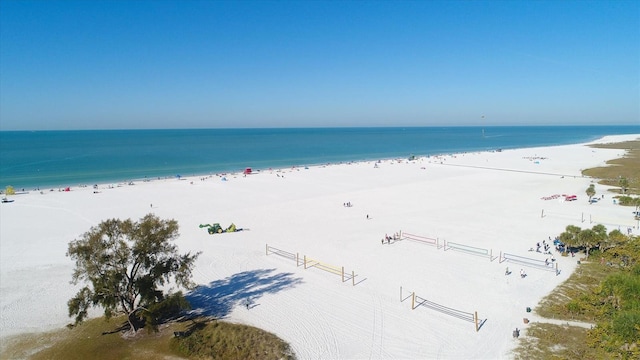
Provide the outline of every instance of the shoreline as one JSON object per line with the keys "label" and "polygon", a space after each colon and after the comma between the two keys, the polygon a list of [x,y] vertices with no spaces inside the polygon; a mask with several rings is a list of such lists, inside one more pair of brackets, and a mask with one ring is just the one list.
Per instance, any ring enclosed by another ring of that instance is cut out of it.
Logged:
{"label": "shoreline", "polygon": [[[400,158],[264,170],[244,177],[242,173],[230,173],[226,182],[214,175],[146,181],[142,185],[108,188],[109,184],[98,184],[98,194],[90,187],[15,196],[16,202],[0,206],[2,250],[2,347],[9,336],[58,328],[71,321],[66,318],[66,302],[75,291],[68,283],[73,264],[64,255],[67,243],[106,218],[139,218],[149,212],[179,221],[182,236],[176,241],[181,252],[204,250],[194,272],[194,280],[214,295],[220,280],[244,289],[222,297],[230,305],[222,316],[230,321],[246,323],[270,331],[289,343],[300,358],[330,357],[334,358],[431,357],[459,358],[471,355],[465,344],[485,350],[487,357],[507,358],[513,343],[509,340],[512,327],[522,326],[522,309],[534,305],[575,269],[575,259],[557,257],[562,270],[559,276],[529,269],[527,279],[505,277],[503,264],[454,251],[445,251],[409,241],[381,246],[380,237],[400,231],[525,256],[538,256],[527,252],[532,245],[562,231],[566,225],[593,226],[580,221],[579,214],[588,211],[604,218],[623,219],[625,211],[607,201],[588,206],[583,192],[591,180],[579,174],[582,168],[598,166],[625,151],[587,148],[589,144],[637,139],[640,135],[617,135],[582,144],[463,153],[416,158],[412,161]],[[275,256],[264,256],[265,243],[294,253],[298,252],[334,265],[343,264],[364,280],[356,286],[341,282],[328,272],[305,270]],[[478,333],[462,321],[424,309],[411,309],[397,298],[399,285],[423,297],[456,308],[479,311],[479,316],[488,320]],[[232,222],[251,231],[210,236],[197,225],[214,221],[225,227]],[[239,274],[250,274],[265,281],[269,289],[239,286]],[[253,293],[259,306],[247,312],[238,306],[245,293]],[[575,193],[580,200],[569,203],[540,199],[554,194]],[[597,192],[609,198],[606,187],[597,184]],[[551,216],[540,218],[540,209],[545,208]],[[355,341],[354,331],[367,341]],[[341,205],[348,201],[355,205],[347,209]],[[459,345],[445,339],[455,336]],[[470,304],[470,293],[478,295]]]}
{"label": "shoreline", "polygon": [[[593,140],[579,140],[565,132],[561,139],[555,138],[557,143],[536,145],[536,141],[529,141],[522,139],[522,132],[513,135],[522,142],[519,148],[508,141],[498,140],[509,138],[499,132],[482,138],[479,142],[474,138],[470,138],[471,143],[457,144],[447,146],[427,136],[424,140],[429,143],[436,141],[426,149],[414,141],[408,146],[401,146],[395,150],[385,146],[380,155],[370,148],[363,149],[355,148],[355,152],[346,151],[344,155],[329,151],[325,153],[326,139],[321,139],[320,156],[313,156],[305,153],[300,159],[280,154],[289,160],[284,161],[273,158],[254,158],[240,159],[229,162],[225,159],[216,159],[210,165],[191,161],[187,164],[183,163],[174,163],[159,165],[147,169],[142,163],[139,167],[129,163],[129,168],[108,169],[102,168],[85,169],[85,175],[76,173],[72,176],[65,175],[57,176],[60,171],[53,173],[46,169],[41,173],[39,168],[30,170],[31,176],[19,175],[15,178],[10,175],[12,166],[2,170],[6,178],[1,179],[3,188],[10,185],[16,189],[35,190],[45,190],[70,187],[89,186],[96,184],[139,182],[146,180],[170,179],[179,174],[191,177],[197,177],[240,172],[247,167],[263,170],[269,169],[311,166],[315,166],[331,163],[336,164],[402,158],[407,158],[413,155],[423,157],[449,155],[456,153],[508,150],[539,147],[573,145],[596,140],[606,135],[595,135],[588,132],[577,137],[592,139]],[[61,168],[83,169],[87,164],[60,163]],[[89,156],[94,158],[93,164],[108,160],[99,156]],[[53,159],[43,159],[45,164],[60,161]],[[397,132],[392,135],[392,139],[399,140]],[[504,131],[520,127],[506,127]],[[460,136],[468,136],[468,133],[460,132]],[[584,127],[575,127],[579,133]],[[532,127],[533,130],[549,127]],[[440,128],[417,128],[422,130]],[[76,153],[67,155],[75,158]],[[552,132],[547,131],[547,135],[552,136]],[[626,136],[624,131],[618,136]],[[24,159],[28,164],[32,159]],[[150,157],[149,161],[158,161]],[[22,166],[14,163],[13,167]],[[460,148],[470,148],[464,151]],[[390,128],[396,130],[404,128]],[[382,128],[373,128],[378,131]],[[463,126],[463,130],[469,129]],[[11,163],[7,158],[7,164]]]}

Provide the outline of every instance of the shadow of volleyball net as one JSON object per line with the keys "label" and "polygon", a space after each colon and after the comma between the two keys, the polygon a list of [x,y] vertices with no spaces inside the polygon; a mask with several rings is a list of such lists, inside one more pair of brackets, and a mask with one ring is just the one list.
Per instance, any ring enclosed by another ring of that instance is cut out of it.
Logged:
{"label": "shadow of volleyball net", "polygon": [[320,260],[308,257],[306,254],[301,256],[297,252],[295,253],[271,246],[267,244],[265,246],[265,252],[267,256],[271,255],[275,255],[286,259],[295,262],[296,267],[303,266],[305,270],[308,269],[316,269],[324,271],[331,274],[340,276],[343,283],[346,282],[351,281],[352,285],[355,286],[366,279],[360,279],[357,281],[358,276],[353,269],[351,272],[345,271],[345,266],[336,266]]}
{"label": "shadow of volleyball net", "polygon": [[478,332],[485,323],[487,319],[479,319],[477,311],[465,311],[442,304],[431,301],[418,295],[414,292],[407,292],[403,290],[402,285],[400,288],[400,301],[403,302],[410,299],[411,303],[411,309],[414,310],[422,308],[427,309],[467,322],[474,324],[475,331]]}

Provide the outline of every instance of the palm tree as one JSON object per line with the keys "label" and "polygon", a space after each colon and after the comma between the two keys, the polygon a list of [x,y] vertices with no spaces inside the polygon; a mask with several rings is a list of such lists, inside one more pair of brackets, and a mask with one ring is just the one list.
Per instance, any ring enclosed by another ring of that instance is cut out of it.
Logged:
{"label": "palm tree", "polygon": [[600,236],[597,232],[591,229],[584,229],[578,234],[577,238],[580,245],[586,247],[586,258],[590,257],[589,256],[589,251],[594,245],[599,244],[599,240]]}
{"label": "palm tree", "polygon": [[619,181],[618,182],[623,194],[626,194],[626,190],[627,190],[629,186],[629,182],[627,178],[623,177],[619,177]]}
{"label": "palm tree", "polygon": [[594,184],[590,184],[590,185],[586,191],[586,195],[587,194],[589,198],[588,199],[591,204],[591,199],[595,194],[596,193]]}
{"label": "palm tree", "polygon": [[597,233],[598,237],[603,240],[606,239],[607,235],[607,229],[604,225],[600,224],[599,224],[592,227],[592,230]]}
{"label": "palm tree", "polygon": [[580,227],[572,225],[568,225],[563,233],[560,234],[559,239],[565,244],[565,248],[564,252],[566,253],[569,246],[574,247],[581,245],[578,240],[578,235],[581,231]]}

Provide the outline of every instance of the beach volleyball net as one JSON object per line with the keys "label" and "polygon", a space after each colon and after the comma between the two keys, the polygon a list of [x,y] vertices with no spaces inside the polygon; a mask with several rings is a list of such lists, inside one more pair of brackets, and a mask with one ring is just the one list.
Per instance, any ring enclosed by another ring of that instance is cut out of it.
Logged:
{"label": "beach volleyball net", "polygon": [[315,268],[335,275],[339,275],[344,283],[351,280],[353,287],[361,281],[356,282],[357,275],[353,269],[350,273],[346,271],[344,266],[338,266],[330,264],[326,262],[311,258],[305,255],[301,256],[297,253],[287,251],[265,244],[265,252],[267,256],[272,255],[276,255],[289,260],[295,261],[297,267],[302,265],[305,269]]}
{"label": "beach volleyball net", "polygon": [[496,257],[493,256],[492,249],[481,248],[459,243],[447,241],[444,241],[443,247],[444,251],[450,250],[454,250],[482,257],[487,257],[492,262]]}
{"label": "beach volleyball net", "polygon": [[493,250],[489,248],[484,248],[461,243],[444,240],[438,238],[413,234],[400,231],[400,240],[410,240],[415,242],[432,246],[445,251],[452,250],[488,259],[492,262],[497,259],[499,264],[505,261],[519,264],[533,268],[553,272],[559,275],[558,262],[548,263],[542,260],[511,254],[500,252],[494,255]]}
{"label": "beach volleyball net", "polygon": [[480,319],[478,316],[477,311],[471,312],[457,309],[431,301],[418,295],[414,292],[409,292],[406,297],[401,285],[400,290],[400,301],[402,302],[408,299],[411,299],[411,306],[412,310],[419,308],[426,308],[464,321],[474,323],[476,332],[480,330],[486,319]]}
{"label": "beach volleyball net", "polygon": [[640,220],[637,220],[630,216],[629,218],[613,217],[609,217],[595,214],[586,214],[583,212],[579,213],[567,213],[544,210],[544,208],[541,213],[541,218],[549,217],[565,219],[575,221],[579,221],[582,223],[588,222],[590,224],[600,224],[613,227],[628,227],[633,228],[635,227],[640,228]]}
{"label": "beach volleyball net", "polygon": [[267,256],[271,254],[279,256],[289,260],[295,261],[296,262],[296,266],[299,266],[299,254],[290,252],[277,248],[270,246],[267,243],[266,248],[266,254]]}
{"label": "beach volleyball net", "polygon": [[554,218],[567,220],[574,221],[580,221],[581,223],[585,222],[585,213],[574,213],[554,211],[550,211],[542,208],[541,214],[541,218]]}
{"label": "beach volleyball net", "polygon": [[636,220],[631,217],[628,219],[614,218],[595,215],[589,215],[589,220],[590,224],[598,224],[607,225],[615,227],[635,228],[640,228],[640,220]]}
{"label": "beach volleyball net", "polygon": [[499,263],[508,262],[517,264],[546,271],[550,271],[555,272],[557,276],[559,273],[558,264],[557,262],[547,263],[546,261],[513,254],[505,253],[501,253]]}
{"label": "beach volleyball net", "polygon": [[407,240],[436,247],[438,249],[442,248],[441,247],[438,238],[434,238],[425,236],[418,235],[404,232],[400,232],[400,240]]}

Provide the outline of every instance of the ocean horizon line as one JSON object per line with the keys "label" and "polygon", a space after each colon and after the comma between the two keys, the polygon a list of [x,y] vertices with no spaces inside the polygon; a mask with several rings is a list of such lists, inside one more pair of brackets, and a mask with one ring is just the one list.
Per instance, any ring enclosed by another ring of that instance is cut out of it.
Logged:
{"label": "ocean horizon line", "polygon": [[404,129],[447,128],[549,128],[584,128],[613,127],[640,127],[640,125],[628,124],[623,123],[621,124],[556,124],[534,125],[514,124],[462,125],[398,125],[346,126],[311,126],[307,127],[291,126],[281,126],[267,127],[263,126],[257,127],[191,127],[159,128],[114,128],[78,129],[0,129],[0,133],[5,132],[68,132],[115,131],[149,131],[212,130],[277,130],[282,129],[303,130],[326,129]]}

